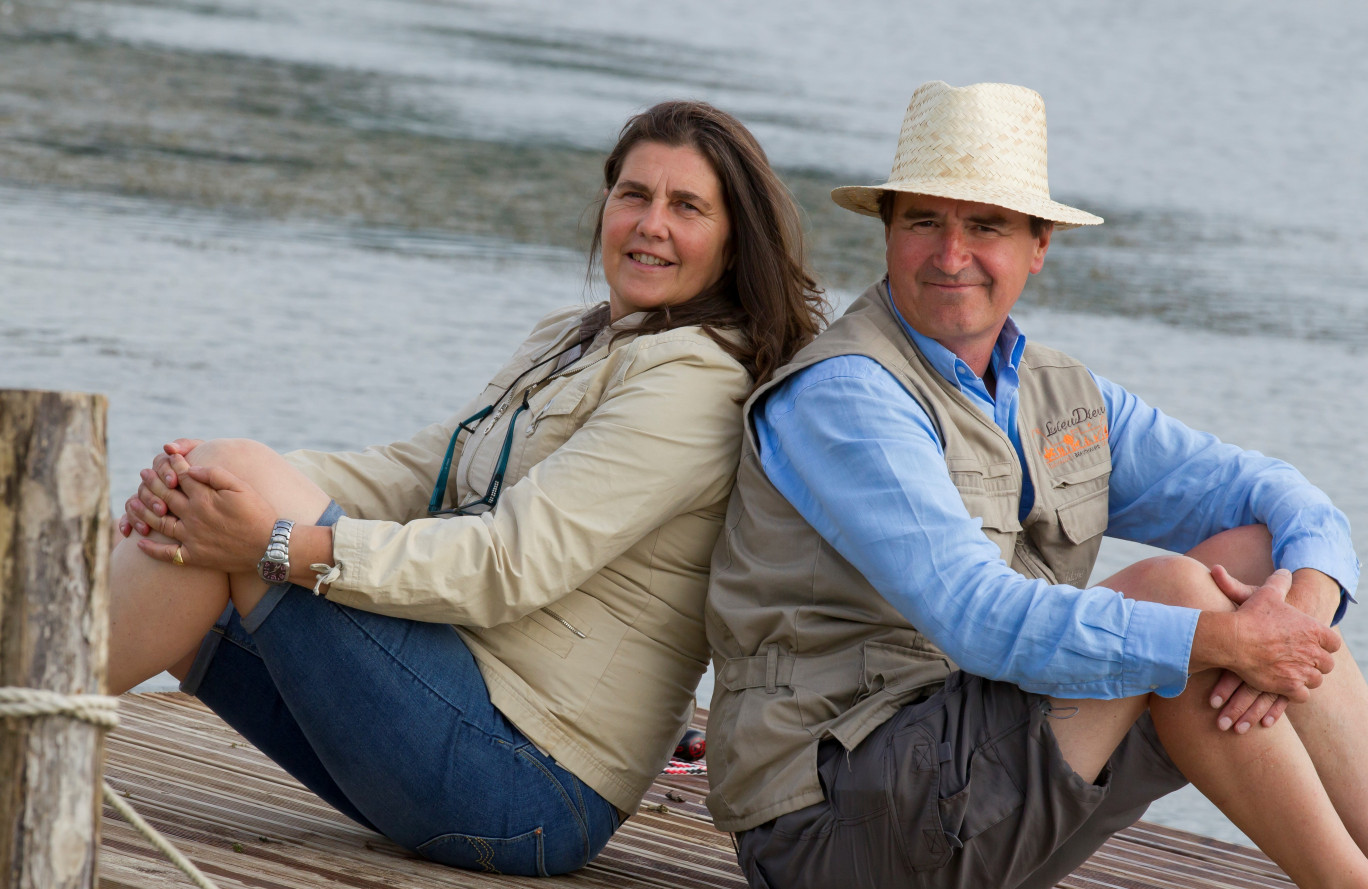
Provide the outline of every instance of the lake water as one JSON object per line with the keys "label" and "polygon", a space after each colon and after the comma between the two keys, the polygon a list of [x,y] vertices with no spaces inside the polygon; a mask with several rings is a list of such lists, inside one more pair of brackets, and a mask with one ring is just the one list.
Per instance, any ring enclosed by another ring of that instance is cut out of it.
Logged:
{"label": "lake water", "polygon": [[[1049,106],[1054,197],[1106,216],[1106,226],[1061,234],[1017,315],[1030,336],[1063,348],[1187,422],[1294,463],[1349,513],[1360,558],[1368,554],[1368,396],[1358,381],[1368,355],[1368,223],[1357,156],[1368,128],[1368,11],[1357,3],[1053,3],[1047,8],[998,0],[977,4],[971,20],[955,5],[696,0],[687,9],[612,2],[464,2],[433,0],[104,0],[98,3],[0,0],[0,386],[98,391],[109,395],[112,496],[120,504],[160,441],[176,436],[250,435],[277,447],[349,448],[398,439],[455,409],[545,309],[604,295],[586,281],[583,254],[601,154],[629,113],[665,97],[699,96],[736,113],[754,129],[808,214],[813,264],[839,305],[881,273],[878,224],[837,209],[824,196],[833,185],[877,182],[887,175],[906,98],[922,80],[1018,82],[1042,91]],[[1191,790],[1157,803],[1149,818],[1228,839],[1240,834]],[[1143,551],[1109,543],[1098,572],[1108,574]],[[1353,612],[1343,628],[1351,644],[1368,653],[1365,622]]]}

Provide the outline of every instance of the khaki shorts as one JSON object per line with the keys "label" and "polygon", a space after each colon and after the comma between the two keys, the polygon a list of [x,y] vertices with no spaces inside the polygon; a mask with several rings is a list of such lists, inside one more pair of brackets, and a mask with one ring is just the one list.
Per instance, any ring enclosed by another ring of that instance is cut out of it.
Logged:
{"label": "khaki shorts", "polygon": [[819,746],[819,775],[827,800],[785,815],[738,836],[739,860],[752,889],[800,889],[804,887],[987,887],[1048,889],[1080,865],[1111,835],[1137,820],[1151,802],[1187,782],[1165,753],[1146,712],[1120,744],[1095,784],[1085,782],[1064,762],[1049,722],[1067,716],[1065,710],[1051,713],[1048,700],[1010,685],[955,672],[941,692],[904,708],[849,753],[832,739]]}

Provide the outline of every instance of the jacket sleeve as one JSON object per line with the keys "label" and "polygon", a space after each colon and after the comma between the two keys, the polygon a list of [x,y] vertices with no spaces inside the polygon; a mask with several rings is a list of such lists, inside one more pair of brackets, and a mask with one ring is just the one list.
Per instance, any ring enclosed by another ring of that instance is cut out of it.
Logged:
{"label": "jacket sleeve", "polygon": [[[479,395],[446,421],[428,426],[409,440],[353,452],[294,451],[286,455],[286,459],[335,500],[350,518],[405,522],[427,515],[427,507],[443,458],[457,424],[488,403],[489,389],[511,380],[525,364],[525,358],[552,345],[583,312],[583,307],[568,306],[549,313],[536,324],[530,335]],[[456,467],[467,437],[463,434],[453,453],[451,466]]]}
{"label": "jacket sleeve", "polygon": [[720,501],[730,492],[739,453],[742,415],[737,400],[751,385],[745,370],[700,334],[675,331],[626,343],[634,354],[619,367],[595,410],[565,443],[504,492],[496,510],[485,515],[419,519],[405,524],[344,518],[335,527],[334,554],[342,573],[327,593],[330,599],[366,610],[421,620],[485,627],[513,621],[566,595],[669,519]]}
{"label": "jacket sleeve", "polygon": [[[446,421],[428,426],[408,440],[352,452],[295,451],[285,455],[287,461],[302,472],[337,502],[349,517],[403,522],[426,516],[428,503],[445,453],[457,424],[479,408],[478,397]],[[453,455],[452,466],[456,465],[466,438],[463,434]]]}

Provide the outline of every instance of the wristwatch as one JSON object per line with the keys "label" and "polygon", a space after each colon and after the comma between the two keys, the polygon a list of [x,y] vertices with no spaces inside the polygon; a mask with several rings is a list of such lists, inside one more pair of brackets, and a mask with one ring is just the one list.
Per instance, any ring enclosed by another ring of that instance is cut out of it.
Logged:
{"label": "wristwatch", "polygon": [[275,522],[266,551],[257,566],[260,576],[270,584],[286,583],[289,576],[289,541],[294,522],[289,520],[282,519]]}

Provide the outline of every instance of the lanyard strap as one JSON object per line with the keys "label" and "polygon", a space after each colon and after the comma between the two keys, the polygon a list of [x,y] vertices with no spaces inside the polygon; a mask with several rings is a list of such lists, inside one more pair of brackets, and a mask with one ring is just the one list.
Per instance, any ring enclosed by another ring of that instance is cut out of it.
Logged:
{"label": "lanyard strap", "polygon": [[[458,437],[462,431],[474,434],[474,426],[494,412],[496,405],[502,402],[527,374],[577,348],[585,346],[588,340],[577,339],[573,344],[538,361],[519,374],[495,403],[490,405],[458,424],[447,447],[429,503],[428,510],[430,515],[439,513],[448,483],[449,473]],[[524,391],[522,401],[509,420],[508,432],[503,443],[495,472],[484,497],[466,506],[484,503],[492,507],[497,501],[511,453],[513,428],[518,415],[529,408],[529,395],[531,390],[537,388],[535,384]],[[550,381],[555,376],[554,372],[542,384]]]}
{"label": "lanyard strap", "polygon": [[489,486],[484,497],[475,503],[483,503],[492,507],[497,502],[510,456],[516,421],[519,414],[529,408],[528,394],[525,390],[522,402],[514,411],[508,422],[508,430],[504,438],[498,461]]}
{"label": "lanyard strap", "polygon": [[453,458],[455,447],[458,437],[462,431],[473,433],[473,427],[494,411],[494,405],[490,405],[458,424],[447,447],[445,454],[429,504],[429,513],[434,513],[440,510],[443,497],[447,486],[450,468]]}

